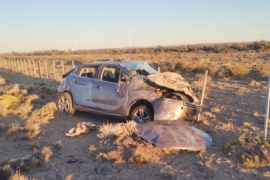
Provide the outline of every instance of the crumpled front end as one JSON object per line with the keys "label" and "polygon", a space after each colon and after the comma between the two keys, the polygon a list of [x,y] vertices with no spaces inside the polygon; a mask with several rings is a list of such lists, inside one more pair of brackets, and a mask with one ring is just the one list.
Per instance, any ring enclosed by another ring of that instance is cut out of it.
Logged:
{"label": "crumpled front end", "polygon": [[183,101],[174,99],[164,98],[159,98],[153,102],[154,115],[154,119],[157,120],[195,120],[200,112],[201,111],[201,107],[200,106],[196,104]]}

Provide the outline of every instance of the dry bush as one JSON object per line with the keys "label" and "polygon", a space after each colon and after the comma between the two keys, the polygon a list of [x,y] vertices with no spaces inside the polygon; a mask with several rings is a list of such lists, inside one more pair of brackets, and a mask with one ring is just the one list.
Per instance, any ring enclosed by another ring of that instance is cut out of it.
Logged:
{"label": "dry bush", "polygon": [[0,107],[1,111],[0,112],[0,116],[5,116],[9,113],[15,112],[15,110],[18,105],[20,101],[18,98],[12,95],[5,94],[1,96],[0,97]]}
{"label": "dry bush", "polygon": [[21,158],[12,159],[1,162],[0,167],[0,174],[3,179],[7,179],[12,177],[13,175],[15,180],[16,178],[19,180],[20,180],[20,176],[22,179],[23,177],[18,175],[21,175],[16,172],[19,170],[23,172],[29,172],[38,167],[41,163],[41,161],[32,154],[33,155],[27,155]]}
{"label": "dry bush", "polygon": [[200,59],[195,61],[194,61],[188,65],[188,68],[190,72],[192,72],[196,73],[205,71],[207,68],[207,64],[206,66],[205,61],[204,59]]}
{"label": "dry bush", "polygon": [[11,180],[28,180],[28,177],[27,177],[23,175],[22,176],[19,170],[17,170],[14,175],[13,173],[12,176],[8,179]]}
{"label": "dry bush", "polygon": [[16,115],[18,115],[23,119],[27,119],[33,108],[32,101],[38,98],[38,96],[33,94],[32,95],[26,96],[23,103],[20,104],[16,110]]}
{"label": "dry bush", "polygon": [[25,128],[21,126],[18,122],[14,122],[16,123],[12,123],[11,122],[10,127],[8,131],[8,133],[12,133],[21,132],[25,130]]}
{"label": "dry bush", "polygon": [[[203,74],[198,74],[196,75],[197,81],[203,82],[205,77],[205,75]],[[211,81],[212,79],[212,77],[208,75],[207,78],[207,82]]]}
{"label": "dry bush", "polygon": [[209,75],[213,76],[212,77],[216,76],[218,71],[220,68],[220,66],[218,65],[212,65],[208,68],[209,70]]}
{"label": "dry bush", "polygon": [[7,84],[6,83],[6,80],[2,77],[0,75],[0,86],[3,85]]}
{"label": "dry bush", "polygon": [[73,174],[69,174],[69,175],[65,177],[65,180],[72,180],[73,178]]}
{"label": "dry bush", "polygon": [[6,94],[19,94],[20,93],[20,89],[19,84],[15,84],[13,87],[13,88],[6,92]]}
{"label": "dry bush", "polygon": [[61,140],[58,141],[53,144],[53,150],[57,152],[58,151],[62,149],[63,148],[63,144]]}
{"label": "dry bush", "polygon": [[42,153],[42,156],[45,162],[48,163],[52,155],[52,151],[50,146],[44,146],[41,153]]}
{"label": "dry bush", "polygon": [[268,76],[270,73],[270,63],[266,64],[263,64],[257,67],[257,71],[259,71],[261,77],[264,78],[268,77]]}
{"label": "dry bush", "polygon": [[104,124],[100,127],[99,128],[100,133],[97,136],[100,138],[112,137],[112,136],[116,137],[121,136],[119,135],[126,137],[124,136],[129,136],[133,134],[133,133],[137,131],[136,126],[136,122],[132,121],[128,121],[127,123],[122,123],[112,124],[110,123]]}
{"label": "dry bush", "polygon": [[256,167],[269,166],[270,164],[270,154],[268,153],[270,150],[270,139],[265,140],[258,137],[246,137],[244,133],[237,139],[236,140],[226,144],[223,150],[226,155],[231,156],[235,154],[239,157],[240,161],[245,165],[251,167]]}
{"label": "dry bush", "polygon": [[47,124],[49,120],[54,119],[54,114],[57,110],[57,107],[55,102],[50,102],[48,103],[41,108],[39,109],[34,110],[31,114],[29,118],[28,117],[27,121],[32,122],[38,122],[38,124],[44,125],[42,124]]}
{"label": "dry bush", "polygon": [[40,123],[36,122],[31,122],[27,121],[25,127],[25,128],[27,132],[26,136],[27,136],[28,139],[33,139],[38,136],[41,132],[41,127]]}
{"label": "dry bush", "polygon": [[161,176],[164,178],[171,178],[169,179],[175,178],[176,174],[175,175],[175,171],[170,165],[169,167],[168,165],[160,169]]}
{"label": "dry bush", "polygon": [[238,78],[244,77],[245,76],[250,72],[251,68],[246,66],[246,65],[239,63],[237,64],[231,65],[230,70],[231,68],[232,74],[232,75]]}
{"label": "dry bush", "polygon": [[261,83],[254,80],[252,80],[251,82],[250,80],[249,86],[253,86],[252,87],[256,86],[260,86],[261,84]]}
{"label": "dry bush", "polygon": [[241,96],[245,93],[248,93],[249,91],[250,90],[245,87],[240,87],[237,92],[235,92],[236,95]]}
{"label": "dry bush", "polygon": [[94,146],[96,145],[90,145],[88,149],[90,152],[93,152],[97,150],[98,149]]}

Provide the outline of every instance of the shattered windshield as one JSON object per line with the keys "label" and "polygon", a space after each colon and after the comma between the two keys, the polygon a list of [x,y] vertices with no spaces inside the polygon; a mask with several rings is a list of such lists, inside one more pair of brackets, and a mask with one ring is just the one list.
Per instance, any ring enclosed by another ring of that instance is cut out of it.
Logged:
{"label": "shattered windshield", "polygon": [[134,62],[122,62],[120,65],[127,68],[131,73],[131,74],[135,76],[136,75],[144,75],[146,76],[150,74],[157,74],[158,72],[154,69],[146,62],[132,61]]}

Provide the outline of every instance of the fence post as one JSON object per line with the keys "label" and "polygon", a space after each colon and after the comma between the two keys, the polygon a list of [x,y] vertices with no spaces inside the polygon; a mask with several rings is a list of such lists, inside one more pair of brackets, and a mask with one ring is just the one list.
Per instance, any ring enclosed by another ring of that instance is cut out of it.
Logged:
{"label": "fence post", "polygon": [[264,125],[264,139],[268,138],[267,137],[267,128],[268,126],[269,112],[270,96],[270,75],[269,73],[268,80],[268,88],[266,102],[265,118]]}
{"label": "fence post", "polygon": [[53,66],[54,79],[57,80],[56,77],[55,64],[54,60],[52,60]]}
{"label": "fence post", "polygon": [[22,75],[24,71],[23,62],[22,64],[22,59],[19,60],[19,65],[21,69],[21,73]]}
{"label": "fence post", "polygon": [[13,60],[14,68],[15,72],[17,72],[16,59],[15,57]]}
{"label": "fence post", "polygon": [[45,59],[45,66],[46,76],[47,80],[49,78],[48,75],[47,63]]}
{"label": "fence post", "polygon": [[34,72],[34,77],[37,77],[36,67],[35,64],[34,59],[32,59],[33,66]]}
{"label": "fence post", "polygon": [[27,59],[28,63],[29,73],[30,71],[30,75],[32,78],[32,70],[31,66],[30,59]]}
{"label": "fence post", "polygon": [[39,73],[41,79],[42,77],[41,66],[40,59],[38,61]]}
{"label": "fence post", "polygon": [[12,71],[15,72],[14,66],[13,59],[10,59],[12,68]]}
{"label": "fence post", "polygon": [[75,65],[73,59],[72,62],[72,67],[74,70]]}
{"label": "fence post", "polygon": [[25,70],[25,75],[28,75],[28,71],[26,61],[26,59],[23,59],[23,63]]}
{"label": "fence post", "polygon": [[5,58],[4,60],[5,64],[5,68],[8,69],[7,59]]}
{"label": "fence post", "polygon": [[[208,70],[206,70],[205,73],[203,86],[201,99],[200,104],[200,105],[202,109],[204,97],[205,91],[207,80]],[[200,121],[200,115],[201,113],[198,114],[198,119],[196,120]]]}
{"label": "fence post", "polygon": [[65,74],[64,64],[63,60],[61,60],[62,68],[62,74]]}

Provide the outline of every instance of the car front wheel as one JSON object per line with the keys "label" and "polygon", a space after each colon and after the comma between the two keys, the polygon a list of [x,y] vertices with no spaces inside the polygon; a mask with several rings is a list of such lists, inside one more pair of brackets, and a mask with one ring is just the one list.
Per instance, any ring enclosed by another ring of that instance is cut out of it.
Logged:
{"label": "car front wheel", "polygon": [[69,93],[61,93],[58,97],[58,110],[62,113],[72,115],[75,113],[75,109],[73,107],[73,102],[71,97]]}
{"label": "car front wheel", "polygon": [[138,106],[132,110],[131,117],[131,119],[137,122],[142,123],[150,121],[154,120],[153,119],[153,115],[152,111],[146,106],[144,105],[140,105]]}

